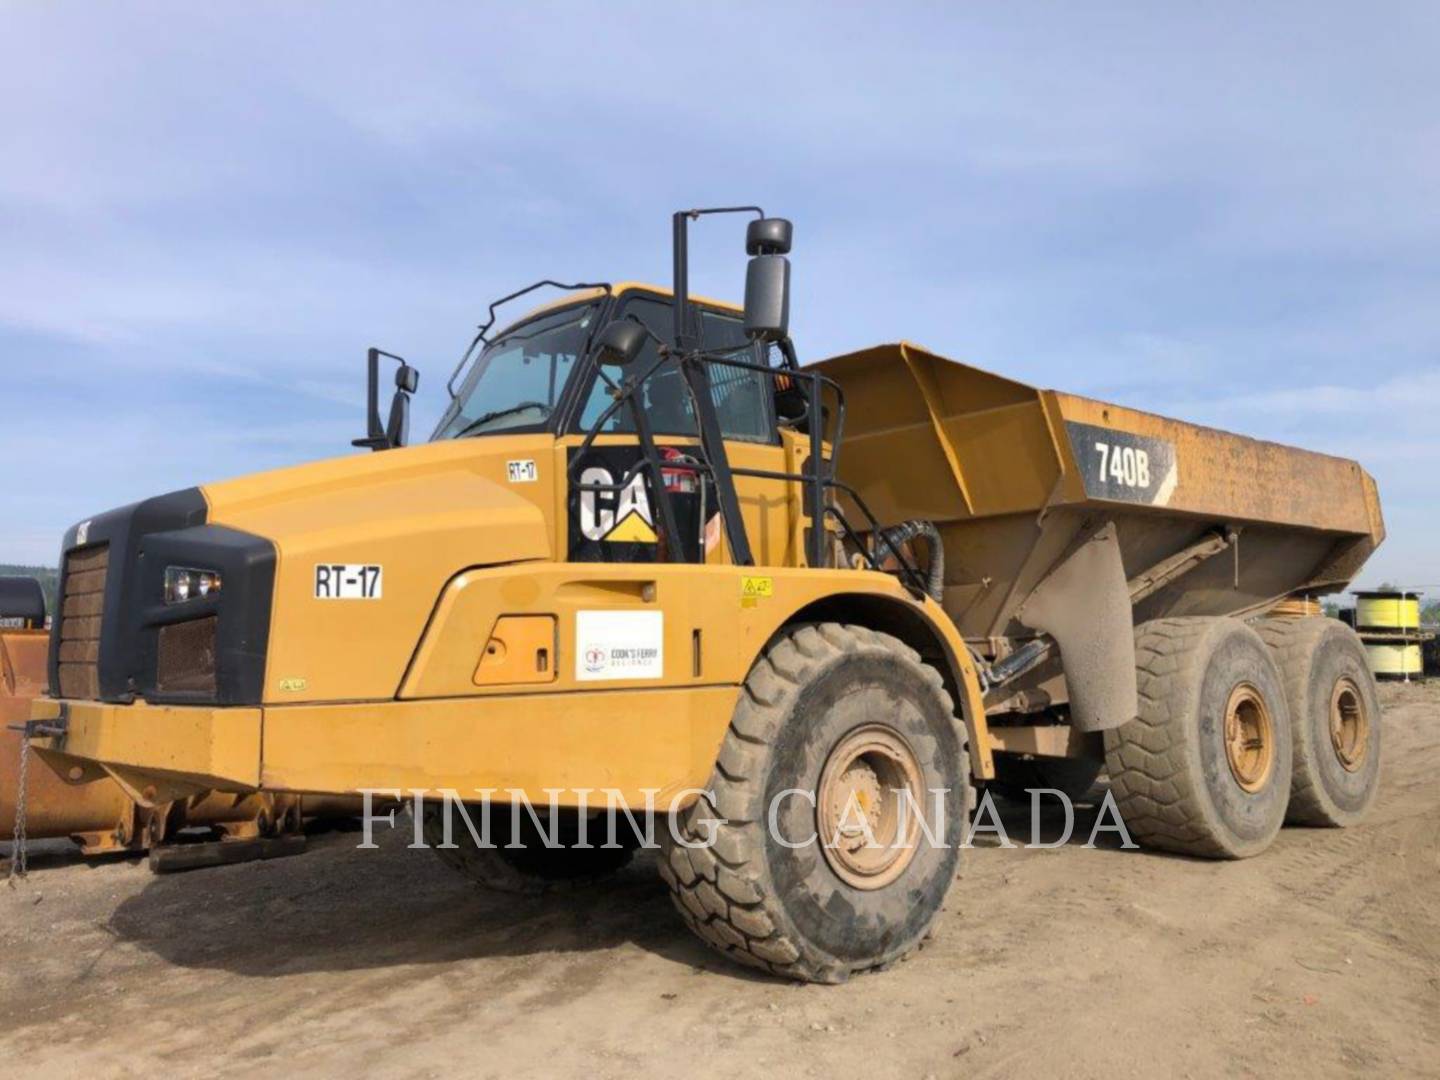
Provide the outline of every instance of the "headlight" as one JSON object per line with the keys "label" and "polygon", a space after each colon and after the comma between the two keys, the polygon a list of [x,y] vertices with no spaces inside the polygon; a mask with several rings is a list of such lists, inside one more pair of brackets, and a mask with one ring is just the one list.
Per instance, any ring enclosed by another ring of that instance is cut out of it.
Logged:
{"label": "headlight", "polygon": [[164,599],[166,604],[174,604],[220,592],[222,585],[221,575],[216,571],[171,566],[166,568],[164,576]]}

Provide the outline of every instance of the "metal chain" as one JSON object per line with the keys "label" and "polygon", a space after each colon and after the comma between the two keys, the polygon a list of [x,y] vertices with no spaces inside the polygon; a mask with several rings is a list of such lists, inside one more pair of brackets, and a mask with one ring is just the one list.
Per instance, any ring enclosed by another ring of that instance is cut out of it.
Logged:
{"label": "metal chain", "polygon": [[7,880],[9,886],[14,889],[17,878],[24,879],[27,875],[27,789],[29,748],[29,738],[26,732],[20,740],[20,756],[16,794],[15,814],[10,865]]}

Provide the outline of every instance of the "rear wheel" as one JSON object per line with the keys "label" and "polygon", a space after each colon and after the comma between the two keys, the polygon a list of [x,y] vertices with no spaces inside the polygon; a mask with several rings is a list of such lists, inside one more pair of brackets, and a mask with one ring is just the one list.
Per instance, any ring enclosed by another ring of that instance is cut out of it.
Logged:
{"label": "rear wheel", "polygon": [[[573,811],[554,823],[555,846],[550,847],[526,810],[506,804],[491,804],[491,847],[480,847],[463,821],[452,818],[451,847],[444,847],[443,811],[432,809],[425,814],[424,839],[441,862],[485,888],[508,893],[535,895],[567,891],[593,884],[624,868],[632,860],[638,841],[623,831],[617,833],[618,848],[601,847],[606,838],[604,825],[587,830],[587,842],[595,846],[576,849],[579,838],[579,822]],[[506,847],[513,841],[517,815],[519,847]],[[479,830],[478,810],[471,810],[470,817]]]}
{"label": "rear wheel", "polygon": [[1347,826],[1357,823],[1370,807],[1378,790],[1380,766],[1381,710],[1363,646],[1354,630],[1333,619],[1313,617],[1298,619],[1263,619],[1256,628],[1271,649],[1282,674],[1294,732],[1292,790],[1287,820],[1298,825]]}
{"label": "rear wheel", "polygon": [[1232,618],[1178,618],[1153,621],[1136,627],[1139,703],[1137,718],[1105,734],[1107,768],[1117,807],[1131,835],[1146,846],[1192,855],[1222,858],[1252,857],[1267,848],[1284,821],[1292,772],[1291,725],[1281,678],[1268,648],[1252,628]]}
{"label": "rear wheel", "polygon": [[[938,672],[895,638],[857,626],[823,623],[790,629],[769,646],[747,677],[711,781],[710,791],[663,831],[661,871],[681,915],[702,940],[731,959],[796,980],[839,983],[855,972],[887,966],[917,947],[926,935],[956,874],[968,809],[968,762],[963,731]],[[921,816],[936,842],[922,834]]]}

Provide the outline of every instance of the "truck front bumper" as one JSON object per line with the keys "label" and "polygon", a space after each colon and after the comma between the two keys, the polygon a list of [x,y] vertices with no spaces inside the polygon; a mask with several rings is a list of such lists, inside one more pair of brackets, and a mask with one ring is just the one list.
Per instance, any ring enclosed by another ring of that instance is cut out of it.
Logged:
{"label": "truck front bumper", "polygon": [[249,791],[261,788],[262,712],[261,708],[172,706],[141,703],[125,705],[41,698],[32,702],[31,719],[63,728],[60,734],[33,738],[33,749],[62,776],[77,783],[96,778],[100,770],[113,776],[133,799],[147,806],[207,790]]}
{"label": "truck front bumper", "polygon": [[558,805],[603,804],[607,796],[626,806],[691,801],[708,782],[740,688],[719,686],[255,707],[178,706],[36,699],[30,716],[37,721],[63,722],[63,733],[34,739],[34,748],[61,774],[79,782],[107,772],[144,806],[212,790],[243,792],[257,790],[344,795],[364,791],[454,790],[462,799],[486,792],[544,803],[558,790]]}

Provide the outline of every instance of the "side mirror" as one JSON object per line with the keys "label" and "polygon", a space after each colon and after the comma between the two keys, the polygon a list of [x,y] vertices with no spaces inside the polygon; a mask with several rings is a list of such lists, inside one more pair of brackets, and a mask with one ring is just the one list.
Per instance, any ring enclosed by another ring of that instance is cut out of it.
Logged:
{"label": "side mirror", "polygon": [[788,337],[790,267],[786,255],[791,249],[793,229],[791,222],[782,218],[762,218],[749,223],[746,236],[746,249],[751,258],[747,267],[744,313],[744,331],[750,339],[766,342],[780,341]]}
{"label": "side mirror", "polygon": [[760,255],[751,258],[747,267],[744,307],[744,329],[747,336],[753,340],[772,342],[783,340],[788,334],[790,264],[784,255]]}
{"label": "side mirror", "polygon": [[39,629],[44,627],[46,618],[46,608],[43,590],[39,582],[31,577],[0,577],[0,624],[18,622],[23,629]]}
{"label": "side mirror", "polygon": [[793,232],[793,225],[788,219],[778,218],[760,218],[749,223],[746,235],[746,253],[751,256],[764,255],[788,255],[791,251]]}
{"label": "side mirror", "polygon": [[[364,438],[353,440],[352,445],[377,451],[403,446],[408,436],[410,395],[418,388],[419,372],[399,357],[372,347],[367,354],[367,434]],[[395,360],[399,365],[395,377],[395,391],[387,422],[382,428],[378,404],[379,357]]]}
{"label": "side mirror", "polygon": [[607,366],[623,368],[633,363],[643,349],[648,338],[648,331],[640,323],[627,319],[611,321],[601,332],[596,341],[596,358],[599,363]]}
{"label": "side mirror", "polygon": [[395,382],[396,389],[392,401],[386,429],[386,437],[391,447],[403,447],[408,441],[410,396],[418,388],[419,374],[416,369],[402,362],[396,373]]}

